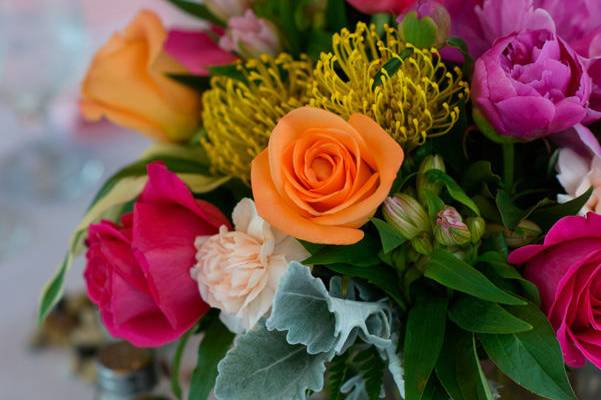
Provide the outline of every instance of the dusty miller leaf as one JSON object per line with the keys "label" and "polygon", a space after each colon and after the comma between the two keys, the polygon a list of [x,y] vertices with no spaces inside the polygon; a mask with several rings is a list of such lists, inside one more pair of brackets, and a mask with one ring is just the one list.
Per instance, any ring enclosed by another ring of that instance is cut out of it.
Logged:
{"label": "dusty miller leaf", "polygon": [[308,354],[304,345],[292,345],[287,342],[285,333],[267,330],[263,322],[259,322],[255,328],[239,337],[235,345],[218,365],[218,374],[215,390],[215,395],[218,400],[228,400],[232,399],[241,400],[278,400],[282,399],[299,400],[306,400],[306,390],[318,392],[322,389],[324,384],[325,362],[331,358],[331,353],[323,353],[315,355]]}

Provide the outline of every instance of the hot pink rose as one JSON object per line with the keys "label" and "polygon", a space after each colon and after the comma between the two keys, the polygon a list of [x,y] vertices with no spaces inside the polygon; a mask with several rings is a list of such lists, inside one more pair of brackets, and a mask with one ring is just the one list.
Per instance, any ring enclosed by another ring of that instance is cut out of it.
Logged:
{"label": "hot pink rose", "polygon": [[347,0],[351,5],[360,11],[367,14],[387,13],[400,14],[415,4],[417,0]]}
{"label": "hot pink rose", "polygon": [[555,330],[563,351],[566,363],[572,367],[582,367],[587,359],[601,369],[601,215],[590,213],[585,217],[575,216],[566,217],[557,222],[548,233],[542,245],[531,245],[523,247],[510,254],[509,262],[516,265],[526,264],[525,277],[537,285],[541,293],[542,306]]}
{"label": "hot pink rose", "polygon": [[176,339],[189,329],[208,311],[209,307],[200,297],[196,284],[189,274],[189,270],[195,263],[195,248],[194,243],[196,236],[217,234],[221,225],[229,226],[227,219],[216,207],[204,201],[196,200],[182,181],[161,164],[155,163],[148,166],[148,181],[132,212],[125,215],[119,225],[106,221],[90,226],[87,242],[87,265],[84,273],[89,298],[99,307],[102,320],[111,335],[125,339],[139,347],[156,347]]}
{"label": "hot pink rose", "polygon": [[219,28],[213,28],[210,33],[198,31],[170,30],[164,48],[165,52],[171,56],[192,73],[201,76],[209,76],[209,67],[230,64],[238,58],[230,52],[223,50],[212,37],[220,38],[225,32]]}

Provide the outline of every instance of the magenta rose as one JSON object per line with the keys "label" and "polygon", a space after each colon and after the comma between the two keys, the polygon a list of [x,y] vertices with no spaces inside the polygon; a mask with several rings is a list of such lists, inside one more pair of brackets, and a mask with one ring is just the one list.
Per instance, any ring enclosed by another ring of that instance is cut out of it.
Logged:
{"label": "magenta rose", "polygon": [[215,27],[208,33],[200,31],[170,30],[164,48],[165,52],[177,61],[189,71],[194,74],[201,76],[209,76],[209,67],[230,64],[238,58],[235,55],[219,47],[218,43],[214,41],[213,37],[222,37],[224,33],[223,29]]}
{"label": "magenta rose", "polygon": [[550,30],[537,30],[514,33],[499,39],[476,61],[472,86],[474,102],[500,134],[515,137],[522,140],[532,140],[566,130],[582,122],[588,115],[588,105],[592,88],[592,82],[581,59],[564,41]]}
{"label": "magenta rose", "polygon": [[601,215],[590,213],[586,217],[574,216],[566,217],[557,222],[548,233],[542,245],[531,245],[523,247],[510,254],[509,262],[516,265],[526,264],[525,277],[537,285],[541,294],[542,306],[555,330],[563,351],[566,363],[572,367],[582,367],[587,359],[597,367],[601,369]]}
{"label": "magenta rose", "polygon": [[385,13],[400,14],[408,9],[415,4],[418,0],[347,0],[350,4],[358,10],[364,13],[369,14]]}
{"label": "magenta rose", "polygon": [[124,215],[120,225],[107,221],[90,226],[87,241],[87,265],[84,274],[89,298],[98,306],[105,326],[112,335],[129,341],[138,347],[156,347],[175,340],[190,328],[208,311],[209,307],[201,298],[196,285],[190,274],[190,269],[195,263],[196,250],[194,245],[195,237],[216,234],[222,225],[230,226],[228,220],[216,207],[204,201],[196,200],[182,181],[161,164],[153,163],[148,166],[148,181],[132,212]]}

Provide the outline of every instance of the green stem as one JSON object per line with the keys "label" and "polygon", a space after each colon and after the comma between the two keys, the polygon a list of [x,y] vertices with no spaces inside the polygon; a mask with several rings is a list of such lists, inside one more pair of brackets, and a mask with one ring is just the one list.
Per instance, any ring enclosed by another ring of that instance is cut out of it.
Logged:
{"label": "green stem", "polygon": [[515,159],[514,144],[502,144],[503,152],[504,184],[506,192],[511,193],[512,191],[514,179],[514,163]]}

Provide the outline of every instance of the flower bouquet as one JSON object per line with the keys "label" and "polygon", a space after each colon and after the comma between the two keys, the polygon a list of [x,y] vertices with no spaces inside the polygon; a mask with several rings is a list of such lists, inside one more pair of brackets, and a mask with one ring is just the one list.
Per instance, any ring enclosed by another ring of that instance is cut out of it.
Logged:
{"label": "flower bouquet", "polygon": [[168,0],[200,21],[198,31],[167,30],[152,11],[143,11],[96,53],[81,88],[81,112],[92,121],[103,117],[156,138],[156,145],[105,182],[74,234],[66,258],[42,295],[39,319],[43,319],[60,298],[65,276],[77,254],[86,251],[85,277],[88,294],[109,333],[140,347],[158,347],[178,341],[172,384],[174,396],[182,398],[178,363],[188,338],[199,334],[198,364],[192,376],[189,398],[232,400],[329,398],[334,399],[499,399],[499,384],[488,377],[490,365],[530,392],[554,400],[576,399],[564,366],[578,368],[589,362],[601,369],[601,215],[601,148],[598,139],[601,103],[601,1],[576,0],[568,11],[560,1],[530,0],[422,0],[205,0]]}

